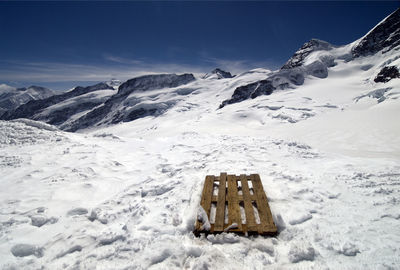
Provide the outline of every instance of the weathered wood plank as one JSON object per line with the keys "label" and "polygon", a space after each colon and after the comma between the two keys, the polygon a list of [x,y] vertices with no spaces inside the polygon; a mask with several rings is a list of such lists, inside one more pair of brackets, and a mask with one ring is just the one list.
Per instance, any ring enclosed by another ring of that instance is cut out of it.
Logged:
{"label": "weathered wood plank", "polygon": [[219,185],[217,205],[216,212],[216,216],[215,220],[214,231],[218,232],[222,232],[224,229],[225,212],[226,192],[226,186],[227,174],[225,173],[221,173],[219,179]]}
{"label": "weathered wood plank", "polygon": [[242,227],[240,211],[239,203],[238,198],[238,193],[236,176],[234,175],[228,175],[227,179],[228,183],[228,226],[232,224],[233,223],[237,223],[238,225],[238,229],[236,230],[231,230],[234,231],[242,231]]}
{"label": "weathered wood plank", "polygon": [[[212,198],[211,202],[213,203],[217,203],[218,201],[218,196],[212,196]],[[238,201],[240,202],[244,201],[243,195],[238,195]],[[250,199],[251,201],[255,201],[256,200],[256,196],[254,195],[250,195]]]}
{"label": "weathered wood plank", "polygon": [[252,174],[251,177],[252,182],[255,195],[256,195],[256,202],[262,227],[263,233],[268,233],[266,232],[274,233],[278,230],[277,229],[273,221],[272,215],[268,203],[267,198],[262,185],[260,177],[258,174]]}
{"label": "weathered wood plank", "polygon": [[[271,211],[268,204],[268,200],[266,195],[259,174],[245,175],[243,174],[239,176],[233,175],[227,175],[227,173],[221,173],[220,176],[207,176],[204,182],[204,186],[201,200],[201,204],[210,220],[211,203],[217,203],[216,212],[215,223],[211,225],[211,231],[201,231],[201,222],[197,221],[194,233],[198,235],[201,233],[219,233],[223,232],[225,228],[233,223],[238,223],[238,228],[228,230],[231,232],[242,234],[276,235],[277,230],[272,217]],[[253,210],[253,202],[257,203],[258,214],[261,224],[257,224],[255,214]],[[245,224],[242,224],[241,210],[240,205],[241,201],[243,205],[246,220]],[[218,196],[213,195],[215,181],[219,181]],[[228,224],[225,224],[226,206],[226,202],[228,205]],[[238,183],[241,183],[242,194],[238,195]],[[253,194],[250,194],[249,181],[251,181]]]}
{"label": "weathered wood plank", "polygon": [[241,182],[242,186],[243,196],[244,206],[246,218],[246,223],[248,231],[258,231],[258,226],[256,223],[253,210],[252,202],[249,189],[247,176],[242,174],[240,177]]}
{"label": "weathered wood plank", "polygon": [[[201,205],[205,211],[209,219],[210,219],[211,199],[212,199],[213,189],[214,176],[210,175],[207,175],[204,184],[203,191],[201,199]],[[197,220],[196,225],[196,230],[199,231],[200,231],[202,224],[201,222]]]}

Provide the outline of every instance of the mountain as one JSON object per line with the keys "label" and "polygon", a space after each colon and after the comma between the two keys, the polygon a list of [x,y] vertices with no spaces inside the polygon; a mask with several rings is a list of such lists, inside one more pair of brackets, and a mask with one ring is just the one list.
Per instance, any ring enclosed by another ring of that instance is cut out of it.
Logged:
{"label": "mountain", "polygon": [[55,94],[55,92],[46,88],[38,86],[32,86],[25,88],[16,88],[3,84],[0,87],[0,115],[6,111],[15,109],[19,106],[33,100],[45,99]]}
{"label": "mountain", "polygon": [[[181,102],[186,102],[188,96],[199,91],[203,91],[212,85],[223,90],[223,94],[217,94],[218,98],[225,97],[216,108],[222,109],[226,106],[273,93],[278,91],[295,89],[314,79],[327,79],[331,70],[338,68],[338,64],[357,63],[366,58],[373,59],[367,64],[363,64],[362,70],[375,71],[370,80],[376,83],[384,83],[398,77],[398,70],[395,64],[400,42],[400,11],[396,10],[363,37],[349,45],[337,46],[318,39],[312,39],[301,46],[287,62],[278,70],[266,73],[262,71],[265,76],[253,79],[257,71],[246,72],[235,77],[230,73],[217,68],[200,79],[196,79],[192,74],[158,74],[141,76],[122,83],[116,80],[87,87],[77,87],[71,91],[37,101],[33,100],[17,108],[13,108],[3,114],[0,118],[6,120],[21,118],[26,118],[43,121],[68,131],[75,131],[101,125],[115,124],[121,122],[127,122],[148,116],[160,116]],[[388,89],[383,93],[390,96],[393,88]],[[222,84],[217,83],[218,79],[224,79]],[[116,93],[111,90],[118,89]],[[227,95],[230,90],[231,94]]]}
{"label": "mountain", "polygon": [[106,84],[116,89],[118,89],[118,87],[123,83],[119,80],[114,78],[110,80],[111,81],[106,82]]}
{"label": "mountain", "polygon": [[219,79],[232,78],[235,76],[232,76],[230,72],[227,72],[218,68],[217,68],[210,72],[206,74],[202,77],[205,79]]}
{"label": "mountain", "polygon": [[113,88],[105,83],[98,83],[98,84],[86,87],[77,86],[72,90],[58,95],[54,95],[40,100],[32,100],[24,104],[13,110],[6,111],[0,118],[6,120],[21,118],[24,118],[41,121],[54,125],[61,125],[72,117],[79,113],[81,113],[91,109],[103,103],[106,98],[114,92]]}
{"label": "mountain", "polygon": [[[101,83],[86,87],[79,86],[68,92],[41,100],[33,101],[27,103],[21,106],[16,109],[5,112],[0,118],[4,120],[8,120],[20,118],[24,118],[41,121],[57,126],[62,129],[70,131],[75,131],[79,129],[90,127],[94,125],[131,121],[141,117],[151,115],[156,116],[161,114],[176,103],[177,99],[165,100],[149,103],[145,97],[135,97],[130,95],[156,89],[173,88],[183,85],[195,80],[194,76],[190,74],[174,75],[176,74],[158,74],[143,76],[131,79],[120,85],[117,92],[113,89],[116,87],[117,82]],[[177,95],[185,94],[183,90],[178,90]],[[155,101],[155,97],[151,97]]]}
{"label": "mountain", "polygon": [[[387,52],[399,49],[400,41],[400,9],[397,10],[381,22],[366,35],[353,44],[342,46],[335,46],[325,41],[313,39],[306,43],[284,64],[280,70],[272,73],[266,78],[256,83],[236,88],[231,98],[221,102],[220,109],[226,105],[236,103],[251,98],[255,98],[261,95],[268,95],[277,90],[286,89],[302,85],[307,76],[311,76],[319,78],[326,78],[328,75],[328,69],[335,66],[339,60],[343,60],[350,61],[356,58],[370,56],[381,53],[383,58]],[[385,72],[385,65],[380,72]],[[392,61],[389,54],[389,61]]]}
{"label": "mountain", "polygon": [[[132,121],[145,116],[156,116],[160,115],[171,107],[176,103],[177,99],[174,98],[167,100],[158,97],[166,95],[162,92],[151,96],[149,101],[147,95],[142,93],[156,89],[173,88],[189,83],[195,80],[193,74],[184,74],[180,75],[172,74],[156,74],[154,75],[147,75],[131,79],[120,85],[117,93],[109,98],[101,105],[79,118],[73,121],[66,130],[73,131],[80,129],[102,124],[114,124],[122,122]],[[181,94],[178,90],[176,93],[179,95]],[[134,94],[139,92],[138,96]]]}

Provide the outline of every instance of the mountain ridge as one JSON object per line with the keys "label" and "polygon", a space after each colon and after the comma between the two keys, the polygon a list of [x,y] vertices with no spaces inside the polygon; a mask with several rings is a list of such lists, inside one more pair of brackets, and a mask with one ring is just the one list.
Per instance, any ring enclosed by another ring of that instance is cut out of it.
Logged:
{"label": "mountain ridge", "polygon": [[[186,73],[180,75],[172,74],[153,74],[136,77],[121,83],[117,81],[105,83],[100,83],[86,87],[76,87],[70,91],[41,100],[30,101],[14,109],[5,112],[1,115],[0,119],[7,120],[19,118],[27,118],[53,124],[67,131],[75,131],[100,125],[115,124],[121,122],[127,122],[149,116],[157,117],[165,113],[183,100],[185,96],[198,93],[197,89],[204,88],[208,85],[213,85],[212,79],[224,79],[223,95],[217,94],[219,104],[215,107],[221,109],[229,105],[271,94],[276,91],[295,89],[314,78],[319,79],[324,79],[328,77],[330,69],[343,62],[350,62],[363,57],[381,57],[378,53],[382,53],[383,58],[388,59],[380,67],[375,66],[376,72],[372,79],[380,77],[373,83],[384,83],[398,77],[391,68],[390,75],[386,67],[397,59],[386,55],[390,51],[396,50],[400,43],[400,13],[399,8],[360,39],[347,45],[339,46],[333,45],[325,41],[314,38],[302,45],[288,60],[280,69],[270,72],[256,80],[241,80],[241,78],[256,76],[249,71],[234,77],[230,73],[217,68],[197,79],[192,74]],[[363,65],[362,70],[369,70],[372,65]],[[375,41],[378,45],[372,46]]]}

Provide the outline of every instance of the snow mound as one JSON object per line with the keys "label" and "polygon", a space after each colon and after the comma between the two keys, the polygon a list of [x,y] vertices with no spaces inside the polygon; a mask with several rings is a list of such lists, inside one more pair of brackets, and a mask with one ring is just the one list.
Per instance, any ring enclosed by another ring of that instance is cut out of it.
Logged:
{"label": "snow mound", "polygon": [[26,125],[26,126],[33,127],[44,130],[51,131],[56,131],[60,130],[56,127],[42,122],[41,122],[28,119],[22,118],[18,119],[9,121],[11,122],[18,123],[22,123]]}
{"label": "snow mound", "polygon": [[16,257],[24,257],[28,256],[33,255],[37,257],[42,257],[43,255],[43,248],[38,247],[33,245],[27,244],[18,244],[14,246],[13,246],[11,250],[11,253]]}
{"label": "snow mound", "polygon": [[289,251],[288,258],[289,256],[289,261],[293,263],[297,263],[303,261],[313,261],[317,255],[316,251],[315,250],[311,245],[310,243],[306,242],[302,243],[298,243],[294,245],[292,245]]}
{"label": "snow mound", "polygon": [[51,142],[57,142],[62,141],[67,139],[57,131],[58,129],[50,125],[44,123],[26,119],[19,119],[12,121],[0,121],[0,148],[5,147],[9,145],[28,145],[41,144]]}

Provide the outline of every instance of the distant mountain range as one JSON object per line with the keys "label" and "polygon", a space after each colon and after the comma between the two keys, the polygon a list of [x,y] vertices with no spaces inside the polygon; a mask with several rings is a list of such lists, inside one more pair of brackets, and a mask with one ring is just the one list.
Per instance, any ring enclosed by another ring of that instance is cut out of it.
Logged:
{"label": "distant mountain range", "polygon": [[32,86],[25,88],[17,88],[11,87],[7,85],[2,84],[0,87],[0,114],[6,111],[15,109],[20,106],[32,100],[36,100],[43,99],[47,98],[55,94],[55,92],[46,88],[38,86]]}
{"label": "distant mountain range", "polygon": [[[335,67],[339,61],[348,62],[364,57],[379,58],[383,64],[362,66],[362,70],[376,69],[374,78],[370,78],[372,83],[386,83],[392,79],[400,77],[397,65],[393,65],[393,61],[400,58],[400,8],[386,18],[359,40],[345,46],[336,46],[322,40],[314,39],[307,42],[278,70],[262,73],[266,76],[262,80],[251,81],[254,71],[248,72],[235,76],[218,68],[200,78],[196,78],[191,74],[165,74],[147,75],[131,79],[123,83],[115,80],[86,87],[77,87],[70,91],[55,95],[53,91],[42,87],[34,86],[16,89],[4,85],[0,85],[0,119],[6,120],[25,118],[46,122],[67,131],[75,131],[96,126],[132,121],[147,116],[160,116],[176,104],[182,101],[181,97],[196,93],[199,88],[216,87],[210,81],[217,80],[223,80],[232,93],[229,98],[220,101],[219,110],[228,105],[256,98],[262,95],[269,95],[276,91],[295,88],[301,86],[309,78],[323,79],[329,76],[329,69]],[[394,54],[398,57],[389,57]]]}

